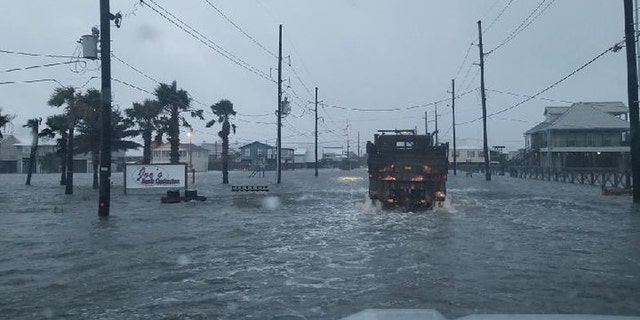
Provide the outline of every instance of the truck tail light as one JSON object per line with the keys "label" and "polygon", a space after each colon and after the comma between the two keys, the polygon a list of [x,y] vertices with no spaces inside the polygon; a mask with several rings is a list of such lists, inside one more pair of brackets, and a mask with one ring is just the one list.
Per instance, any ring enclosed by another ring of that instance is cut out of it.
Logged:
{"label": "truck tail light", "polygon": [[448,174],[444,173],[446,174],[443,174],[443,177],[442,177],[444,181],[447,181],[448,179]]}

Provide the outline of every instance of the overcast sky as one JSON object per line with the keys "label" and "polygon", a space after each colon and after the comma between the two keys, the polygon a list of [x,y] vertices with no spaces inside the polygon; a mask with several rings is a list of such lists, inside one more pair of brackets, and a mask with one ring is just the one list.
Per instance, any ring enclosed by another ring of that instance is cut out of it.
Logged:
{"label": "overcast sky", "polygon": [[[227,50],[229,59],[193,38],[145,5],[135,0],[111,0],[111,11],[124,14],[121,28],[112,27],[112,50],[116,56],[156,80],[167,83],[174,80],[197,100],[192,106],[210,111],[208,106],[222,99],[231,99],[237,112],[238,133],[230,140],[243,144],[254,140],[275,144],[277,96],[276,78],[278,41],[278,23],[283,25],[283,54],[286,58],[283,69],[285,94],[293,102],[291,115],[283,122],[283,146],[294,146],[313,142],[313,89],[319,87],[319,98],[327,105],[319,108],[321,144],[327,146],[346,145],[347,125],[353,151],[359,131],[362,146],[379,129],[417,128],[424,133],[424,111],[434,120],[434,105],[412,108],[450,97],[451,79],[456,78],[456,93],[462,93],[479,88],[479,53],[477,45],[477,20],[483,21],[485,54],[501,44],[520,24],[528,27],[486,57],[487,110],[490,114],[516,104],[526,98],[500,92],[528,95],[534,94],[560,79],[623,39],[623,0],[546,0],[535,13],[542,0],[317,0],[208,0],[254,40],[247,37],[204,0],[153,0],[211,41],[210,46]],[[99,23],[99,0],[23,0],[0,2],[1,50],[67,55],[73,55],[78,46],[77,39]],[[544,106],[567,105],[567,101],[622,101],[627,104],[625,54],[624,50],[606,54],[579,73],[540,96],[554,101],[535,99],[488,119],[489,145],[506,145],[510,150],[524,147],[523,132],[542,120]],[[66,85],[100,88],[99,64],[91,60],[86,66],[74,64],[9,72],[3,70],[69,60],[0,53],[0,82],[53,78]],[[62,111],[46,105],[48,98],[57,84],[53,82],[0,84],[0,105],[5,113],[17,115],[10,130],[27,143],[29,133],[21,127],[30,118],[48,116]],[[112,60],[112,77],[152,92],[157,84],[118,61]],[[475,90],[456,101],[456,123],[463,123],[481,116],[479,91]],[[122,109],[151,96],[144,92],[113,81],[114,104]],[[477,121],[457,126],[458,146],[482,147],[482,123]],[[445,141],[452,139],[450,101],[438,104],[440,138]],[[205,121],[193,120],[196,142],[216,140],[219,127],[204,128]],[[393,112],[357,111],[359,109],[401,109]],[[161,11],[151,0],[144,1]],[[250,67],[239,67],[245,61]]]}

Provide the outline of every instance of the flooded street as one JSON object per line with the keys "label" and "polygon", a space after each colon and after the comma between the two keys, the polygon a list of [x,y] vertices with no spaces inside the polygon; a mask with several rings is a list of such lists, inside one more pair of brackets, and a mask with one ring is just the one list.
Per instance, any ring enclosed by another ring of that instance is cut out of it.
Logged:
{"label": "flooded street", "polygon": [[123,196],[121,172],[113,175],[111,218],[101,221],[97,215],[97,191],[91,190],[91,175],[77,174],[74,195],[64,196],[64,188],[57,185],[59,175],[34,175],[31,187],[24,186],[24,175],[0,175],[0,319],[68,318],[80,319],[337,319],[367,308],[435,308],[449,318],[475,313],[585,313],[640,316],[640,213],[632,208],[630,197],[605,197],[594,187],[497,177],[487,183],[480,174],[471,178],[449,175],[449,205],[424,213],[381,212],[367,201],[367,177],[364,169],[350,171],[322,170],[316,179],[312,170],[283,171],[282,185],[273,184],[274,172],[267,172],[267,178],[249,178],[247,172],[230,172],[231,185],[270,185],[269,193],[235,193],[222,184],[219,171],[197,174],[197,192],[208,197],[207,201],[175,204],[160,204],[161,190],[133,190]]}

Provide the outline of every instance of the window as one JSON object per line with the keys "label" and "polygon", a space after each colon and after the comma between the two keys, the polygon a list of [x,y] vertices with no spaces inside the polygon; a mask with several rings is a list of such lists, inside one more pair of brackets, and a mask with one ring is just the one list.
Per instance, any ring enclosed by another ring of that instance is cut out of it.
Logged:
{"label": "window", "polygon": [[401,150],[408,150],[413,149],[413,147],[414,143],[411,141],[396,141],[396,149]]}
{"label": "window", "polygon": [[245,157],[249,157],[251,156],[251,152],[250,148],[245,148],[243,152]]}
{"label": "window", "polygon": [[474,158],[475,156],[475,151],[467,151],[467,158]]}

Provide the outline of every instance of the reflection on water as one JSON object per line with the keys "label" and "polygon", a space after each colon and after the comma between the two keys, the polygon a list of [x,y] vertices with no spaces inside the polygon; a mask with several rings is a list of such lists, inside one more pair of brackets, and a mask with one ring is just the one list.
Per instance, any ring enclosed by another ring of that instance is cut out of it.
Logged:
{"label": "reflection on water", "polygon": [[[233,193],[216,172],[199,174],[197,192],[208,197],[206,202],[160,204],[161,191],[135,190],[124,196],[116,174],[112,194],[112,216],[103,220],[97,218],[97,192],[91,189],[91,175],[77,175],[76,195],[66,196],[57,184],[58,175],[35,175],[31,187],[23,187],[23,176],[3,174],[0,198],[4,200],[0,215],[0,314],[7,318],[130,319],[285,318],[334,319],[368,308],[434,308],[451,317],[475,313],[575,313],[636,314],[640,307],[640,219],[626,197],[601,197],[598,188],[496,177],[493,182],[449,175],[448,201],[442,207],[428,212],[384,211],[367,199],[367,171],[320,171],[320,177],[313,177],[313,170],[284,171],[282,185],[270,184],[270,193]],[[266,185],[265,178],[249,178],[247,172],[231,172],[232,185]]]}

